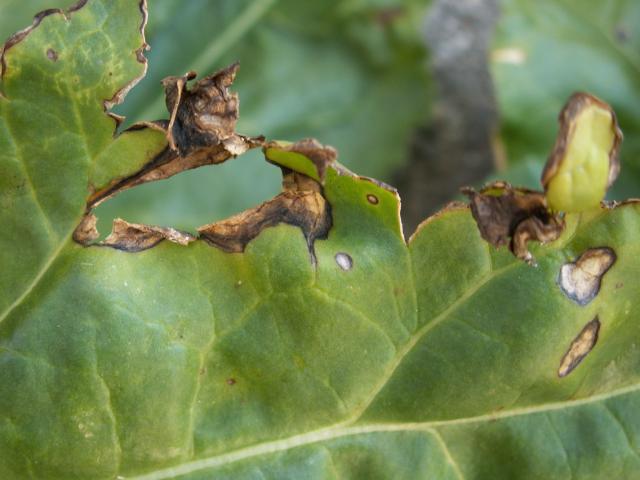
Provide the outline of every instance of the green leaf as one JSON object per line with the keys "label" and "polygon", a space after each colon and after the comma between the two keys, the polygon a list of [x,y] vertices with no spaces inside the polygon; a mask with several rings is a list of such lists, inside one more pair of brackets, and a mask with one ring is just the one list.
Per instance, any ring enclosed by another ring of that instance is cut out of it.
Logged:
{"label": "green leaf", "polygon": [[[130,122],[166,117],[164,99],[158,87],[161,78],[192,70],[204,75],[235,61],[241,61],[240,73],[234,87],[242,98],[238,130],[244,133],[284,139],[315,137],[337,148],[346,166],[362,173],[389,181],[406,160],[410,140],[415,128],[427,121],[429,115],[431,87],[421,35],[421,23],[428,0],[412,0],[301,2],[290,0],[228,0],[212,3],[207,0],[153,0],[149,6],[151,23],[157,13],[160,18],[148,34],[150,73],[131,94],[120,111]],[[217,169],[206,169],[128,192],[101,207],[97,216],[106,220],[121,216],[137,222],[169,224],[189,230],[213,219],[219,220],[269,198],[277,193],[278,174],[256,156],[250,156]]]}
{"label": "green leaf", "polygon": [[145,131],[131,132],[113,139],[117,121],[104,114],[105,105],[117,102],[121,93],[145,73],[145,63],[137,58],[143,44],[139,4],[128,0],[114,2],[91,1],[90,7],[67,13],[54,12],[36,21],[40,25],[22,39],[15,37],[5,45],[1,90],[5,98],[0,97],[0,157],[2,168],[0,175],[0,221],[5,227],[0,235],[2,271],[0,275],[0,312],[24,297],[50,266],[76,227],[85,210],[87,193],[118,176],[134,172],[167,144],[162,136]]}
{"label": "green leaf", "polygon": [[[576,91],[590,92],[610,104],[616,112],[625,139],[621,154],[624,175],[611,191],[612,197],[620,199],[636,194],[640,181],[640,121],[637,113],[640,107],[640,4],[633,0],[617,0],[606,2],[591,0],[543,0],[534,4],[520,0],[503,0],[501,19],[498,26],[491,64],[502,121],[502,134],[510,166],[532,161],[542,166],[553,145],[558,128],[557,115],[567,98]],[[528,187],[537,188],[540,184],[533,178]]]}
{"label": "green leaf", "polygon": [[[316,186],[331,207],[331,229],[312,244],[317,263],[310,261],[309,240],[287,215],[279,226],[265,228],[239,253],[228,253],[199,239],[184,247],[164,240],[137,254],[100,245],[82,246],[70,238],[95,187],[107,186],[145,164],[165,139],[147,129],[132,130],[113,139],[114,122],[103,110],[103,102],[144,70],[134,51],[141,45],[139,4],[133,1],[91,0],[74,13],[48,15],[31,33],[7,51],[0,103],[0,198],[2,209],[0,343],[0,478],[398,478],[636,478],[640,470],[638,409],[640,405],[637,337],[640,204],[632,203],[565,216],[566,230],[557,242],[532,247],[539,267],[531,267],[484,243],[466,206],[452,206],[424,222],[408,243],[402,238],[397,194],[389,186],[352,174],[331,160],[331,151],[290,151],[284,144],[270,144],[269,161],[288,167],[286,181]],[[593,270],[592,252],[608,252],[607,268]],[[49,48],[56,49],[57,62],[46,56]],[[39,250],[30,245],[32,239],[48,246]]]}

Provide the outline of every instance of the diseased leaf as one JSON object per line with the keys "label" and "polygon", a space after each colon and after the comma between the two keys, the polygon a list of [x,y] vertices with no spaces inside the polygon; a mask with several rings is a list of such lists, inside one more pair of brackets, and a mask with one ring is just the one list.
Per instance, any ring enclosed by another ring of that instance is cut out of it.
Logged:
{"label": "diseased leaf", "polygon": [[[169,77],[164,80],[167,107],[171,118],[167,121],[143,122],[135,124],[121,135],[119,139],[135,134],[137,139],[143,136],[152,136],[159,146],[154,151],[147,150],[145,163],[132,165],[135,169],[110,181],[99,188],[95,188],[88,202],[88,207],[92,208],[123,191],[142,184],[169,178],[179,173],[206,165],[222,163],[262,144],[264,137],[249,137],[237,134],[235,128],[238,115],[238,102],[237,94],[231,93],[228,89],[234,80],[238,65],[234,64],[229,67],[200,80],[190,90],[187,83],[196,77],[195,72],[190,72],[182,77]],[[121,152],[109,152],[117,156]]]}
{"label": "diseased leaf", "polygon": [[[243,252],[249,242],[255,238],[265,229],[282,223],[298,226],[306,239],[312,264],[316,264],[314,244],[316,239],[326,239],[332,224],[331,210],[322,190],[326,169],[335,163],[336,151],[332,148],[323,146],[313,140],[304,140],[291,145],[282,146],[274,142],[264,146],[268,159],[270,154],[274,162],[280,161],[283,167],[283,193],[257,207],[246,211],[229,219],[201,227],[197,230],[201,237],[209,243],[229,252]],[[302,172],[297,172],[295,166],[301,166]]]}
{"label": "diseased leaf", "polygon": [[[565,230],[553,243],[530,246],[539,266],[533,268],[483,240],[467,205],[456,204],[425,221],[407,243],[402,236],[397,192],[385,184],[352,174],[335,161],[335,151],[311,140],[290,144],[269,141],[264,148],[267,159],[283,170],[283,195],[231,221],[206,227],[198,240],[170,228],[117,222],[109,244],[81,245],[95,237],[91,192],[130,177],[168,148],[166,128],[132,129],[113,139],[115,123],[104,111],[103,102],[142,72],[135,52],[143,43],[139,28],[144,16],[137,1],[89,0],[75,12],[43,16],[39,26],[7,50],[0,105],[0,151],[2,222],[10,227],[0,238],[4,303],[0,314],[0,478],[147,478],[436,478],[441,479],[532,478],[635,478],[639,471],[640,352],[637,347],[640,205],[635,201],[564,216]],[[243,247],[222,249],[207,236],[210,229]],[[565,286],[567,278],[590,298],[578,303]],[[43,240],[48,249],[33,250],[31,238]],[[255,235],[233,233],[250,226]]]}
{"label": "diseased leaf", "polygon": [[[163,78],[192,70],[204,75],[237,61],[242,65],[234,87],[242,99],[238,131],[250,135],[263,134],[272,139],[296,139],[314,137],[337,148],[344,164],[356,172],[389,180],[407,158],[413,131],[429,119],[432,91],[422,33],[422,20],[429,0],[385,0],[300,2],[296,0],[188,0],[153,0],[149,6],[152,23],[156,14],[163,19],[148,36],[150,73],[119,110],[132,122],[166,117],[164,97],[158,85]],[[192,231],[199,225],[228,217],[277,194],[278,174],[264,164],[259,155],[249,155],[232,164],[175,178],[167,182],[129,191],[122,196],[102,205],[98,215],[103,222],[115,217],[122,217],[141,223],[165,223]]]}

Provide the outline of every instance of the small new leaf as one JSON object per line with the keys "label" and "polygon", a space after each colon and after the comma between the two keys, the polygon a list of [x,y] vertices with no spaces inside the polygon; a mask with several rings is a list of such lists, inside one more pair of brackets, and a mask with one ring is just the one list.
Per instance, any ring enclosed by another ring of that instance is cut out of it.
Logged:
{"label": "small new leaf", "polygon": [[607,190],[617,178],[620,168],[618,154],[622,136],[615,114],[611,107],[600,99],[585,93],[575,93],[570,98],[559,115],[560,129],[556,143],[543,172],[541,180],[545,190],[549,206],[556,211],[579,212],[597,207],[604,198]]}

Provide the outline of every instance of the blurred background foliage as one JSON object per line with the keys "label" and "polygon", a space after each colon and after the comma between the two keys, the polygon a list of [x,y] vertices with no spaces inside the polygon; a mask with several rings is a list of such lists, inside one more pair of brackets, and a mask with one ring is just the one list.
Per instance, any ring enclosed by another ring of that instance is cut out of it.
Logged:
{"label": "blurred background foliage", "polygon": [[[339,149],[339,160],[353,171],[400,186],[408,234],[420,220],[443,204],[444,197],[429,197],[415,183],[438,186],[453,200],[462,182],[480,185],[491,176],[538,188],[541,168],[553,145],[557,129],[557,115],[568,96],[576,90],[587,90],[614,105],[624,133],[622,175],[611,195],[616,199],[640,195],[640,6],[637,0],[397,0],[149,0],[149,24],[147,30],[149,72],[115,112],[128,116],[125,126],[135,121],[167,118],[160,79],[193,70],[204,76],[238,59],[242,65],[234,87],[241,97],[239,133],[291,140],[312,136]],[[97,209],[101,232],[105,235],[114,216],[135,222],[169,225],[193,231],[197,226],[229,216],[275,195],[280,189],[280,171],[264,162],[260,152],[253,152],[222,165],[202,168],[125,192]],[[0,36],[5,37],[29,24],[34,12],[53,7],[68,7],[72,0],[3,0],[0,6]],[[491,75],[493,87],[483,85],[475,67],[468,65],[478,60]],[[493,108],[475,109],[473,98],[478,98]],[[472,135],[486,137],[487,142],[464,143]],[[452,174],[456,169],[472,172],[467,176]]]}
{"label": "blurred background foliage", "polygon": [[636,0],[539,0],[532,2],[525,0],[509,0],[502,3],[502,15],[498,25],[491,57],[491,69],[501,116],[502,140],[505,144],[507,172],[503,175],[515,182],[537,187],[540,169],[551,149],[557,132],[557,118],[559,110],[570,94],[576,91],[587,91],[601,98],[613,106],[625,136],[621,152],[623,164],[621,175],[610,193],[611,197],[617,199],[640,196],[640,3]]}

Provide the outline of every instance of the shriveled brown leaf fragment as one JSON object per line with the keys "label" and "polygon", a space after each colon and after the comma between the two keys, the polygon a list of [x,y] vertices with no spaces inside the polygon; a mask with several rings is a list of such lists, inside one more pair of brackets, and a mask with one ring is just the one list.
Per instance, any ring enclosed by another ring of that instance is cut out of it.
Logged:
{"label": "shriveled brown leaf fragment", "polygon": [[142,122],[133,126],[130,130],[149,128],[159,130],[166,134],[169,147],[148,163],[139,171],[123,179],[117,179],[110,185],[92,194],[88,206],[92,208],[123,190],[145,183],[165,179],[184,171],[207,165],[222,163],[264,143],[264,137],[249,137],[235,133],[235,128],[239,113],[239,100],[236,93],[230,93],[228,89],[234,79],[239,66],[236,63],[195,83],[191,90],[186,84],[195,77],[194,71],[180,77],[169,77],[163,80],[170,117],[169,121]]}
{"label": "shriveled brown leaf fragment", "polygon": [[563,292],[566,296],[580,305],[586,305],[598,294],[604,274],[610,269],[615,262],[617,257],[613,249],[606,247],[590,248],[583,253],[574,262],[566,263],[561,267],[557,282]]}
{"label": "shriveled brown leaf fragment", "polygon": [[260,234],[263,229],[283,223],[300,227],[307,241],[312,263],[316,265],[316,261],[313,244],[317,238],[326,238],[332,224],[330,206],[324,197],[319,183],[305,175],[283,169],[284,173],[283,184],[283,192],[257,207],[245,211],[228,219],[201,227],[197,230],[201,237],[207,242],[228,252],[242,253],[249,242]]}
{"label": "shriveled brown leaf fragment", "polygon": [[600,322],[597,316],[585,326],[572,342],[569,348],[562,358],[558,371],[558,376],[562,378],[571,373],[594,347],[597,341],[600,327]]}
{"label": "shriveled brown leaf fragment", "polygon": [[551,213],[547,207],[545,198],[542,193],[526,189],[515,188],[505,182],[494,182],[478,192],[469,187],[462,189],[463,193],[469,197],[472,214],[477,224],[482,237],[488,242],[497,247],[508,244],[511,251],[515,256],[532,264],[534,260],[526,244],[530,241],[548,242],[555,240],[559,237],[564,227],[564,223],[558,216]]}
{"label": "shriveled brown leaf fragment", "polygon": [[200,148],[223,143],[235,136],[235,129],[239,114],[239,101],[237,93],[229,93],[229,88],[233,82],[239,67],[237,62],[221,70],[196,82],[190,90],[187,86],[188,82],[196,77],[196,72],[190,72],[180,77],[167,77],[162,82],[165,89],[167,110],[171,113],[167,131],[168,140],[171,148],[179,151],[181,156],[185,156]]}
{"label": "shriveled brown leaf fragment", "polygon": [[168,227],[163,227],[140,224],[129,223],[121,219],[115,219],[113,223],[113,228],[111,233],[100,245],[106,246],[129,252],[137,252],[148,249],[153,247],[162,241],[167,240],[182,245],[187,245],[197,239],[188,233],[184,232]]}
{"label": "shriveled brown leaf fragment", "polygon": [[82,219],[80,223],[76,228],[73,234],[73,240],[83,245],[89,245],[99,237],[99,233],[97,229],[97,217],[92,213],[87,213]]}

